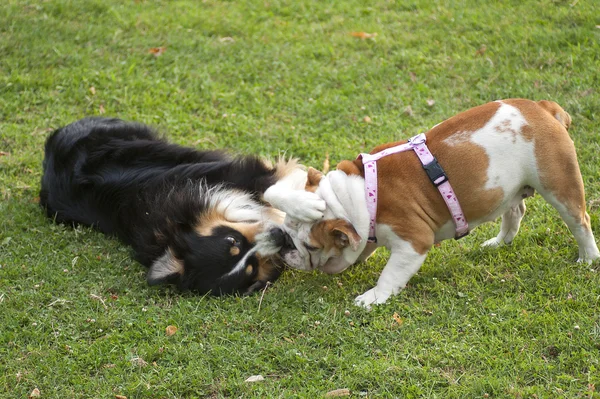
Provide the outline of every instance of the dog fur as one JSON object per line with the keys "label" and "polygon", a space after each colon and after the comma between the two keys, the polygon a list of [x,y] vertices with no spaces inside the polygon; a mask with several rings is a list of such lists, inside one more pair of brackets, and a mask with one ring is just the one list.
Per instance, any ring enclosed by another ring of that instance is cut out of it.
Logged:
{"label": "dog fur", "polygon": [[[536,191],[557,210],[573,234],[579,247],[579,261],[590,263],[600,257],[587,214],[583,182],[579,169],[574,144],[567,131],[571,123],[570,115],[554,102],[511,99],[486,104],[461,113],[435,126],[426,133],[427,145],[444,169],[457,196],[471,229],[483,223],[502,217],[500,233],[482,245],[492,247],[511,243],[517,233],[526,208],[524,200]],[[367,243],[369,219],[365,198],[364,168],[361,160],[342,161],[333,172],[324,177],[314,170],[309,170],[307,190],[315,192],[327,202],[324,221],[306,223],[286,219],[286,229],[296,248],[282,248],[282,255],[287,264],[297,269],[312,270],[316,268],[328,273],[339,273],[354,263],[366,259],[379,245],[391,249],[391,256],[375,287],[356,298],[356,303],[365,306],[381,303],[399,292],[419,269],[433,243],[454,237],[455,227],[448,209],[439,192],[429,180],[416,155],[411,150],[381,158],[378,163],[377,243]],[[372,154],[403,143],[396,142],[375,147]]]}
{"label": "dog fur", "polygon": [[266,191],[272,201],[286,208],[301,219],[310,220],[321,217],[324,204],[315,194],[311,197],[301,190],[302,203],[310,205],[299,209],[293,206],[299,197],[292,195],[295,189],[302,189],[306,182],[306,171],[294,161],[280,161],[274,166],[255,156],[232,157],[221,151],[200,151],[167,142],[148,126],[114,119],[96,117],[83,119],[57,130],[46,141],[40,196],[40,202],[48,217],[59,223],[90,225],[106,234],[115,236],[133,248],[135,259],[148,268],[147,280],[150,285],[165,283],[175,284],[179,289],[217,295],[241,292],[251,292],[278,278],[283,266],[277,252],[284,243],[284,234],[278,226],[285,215],[267,204],[264,198]]}

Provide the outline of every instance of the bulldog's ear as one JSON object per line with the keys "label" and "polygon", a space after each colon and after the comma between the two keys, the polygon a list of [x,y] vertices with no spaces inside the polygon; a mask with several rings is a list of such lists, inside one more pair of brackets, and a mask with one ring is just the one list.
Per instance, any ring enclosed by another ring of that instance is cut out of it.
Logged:
{"label": "bulldog's ear", "polygon": [[323,173],[322,173],[316,169],[311,167],[309,167],[307,173],[307,182],[305,188],[306,191],[314,192],[316,191],[323,176]]}
{"label": "bulldog's ear", "polygon": [[357,250],[361,242],[361,238],[356,231],[353,225],[348,222],[344,220],[343,223],[333,228],[332,232],[334,240],[335,246],[341,249],[350,246],[354,252]]}
{"label": "bulldog's ear", "polygon": [[162,284],[175,283],[180,278],[184,271],[183,261],[175,257],[169,249],[168,249],[163,256],[154,261],[150,267],[146,277],[148,284],[152,286],[155,285]]}

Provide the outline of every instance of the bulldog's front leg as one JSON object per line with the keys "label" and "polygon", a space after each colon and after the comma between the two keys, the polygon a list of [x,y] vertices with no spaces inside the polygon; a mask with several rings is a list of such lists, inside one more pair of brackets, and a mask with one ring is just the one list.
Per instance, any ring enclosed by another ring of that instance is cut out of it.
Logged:
{"label": "bulldog's front leg", "polygon": [[427,252],[422,254],[416,251],[411,243],[395,236],[390,245],[391,255],[379,278],[376,286],[355,298],[356,305],[368,308],[373,304],[381,304],[386,302],[389,297],[397,294],[404,288],[411,277],[419,270],[425,259]]}

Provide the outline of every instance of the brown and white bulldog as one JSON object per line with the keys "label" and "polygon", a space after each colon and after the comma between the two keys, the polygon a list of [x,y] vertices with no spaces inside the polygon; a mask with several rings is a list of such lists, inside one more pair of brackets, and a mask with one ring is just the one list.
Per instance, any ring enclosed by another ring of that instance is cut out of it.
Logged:
{"label": "brown and white bulldog", "polygon": [[[579,246],[579,262],[591,262],[600,256],[590,225],[590,219],[586,211],[584,188],[573,142],[567,132],[571,122],[570,115],[554,102],[508,99],[479,106],[457,115],[435,126],[426,133],[426,144],[445,171],[471,229],[483,223],[502,217],[500,233],[482,244],[491,247],[511,243],[517,233],[526,208],[523,200],[537,190],[547,202],[556,208],[574,236]],[[419,269],[433,244],[455,236],[455,226],[449,210],[436,187],[432,184],[414,151],[406,151],[378,159],[378,200],[376,216],[377,243],[367,243],[370,219],[365,196],[365,170],[362,160],[342,161],[336,169],[325,176],[313,169],[309,169],[307,190],[316,192],[327,204],[323,220],[308,223],[288,220],[286,229],[294,245],[281,251],[287,264],[296,269],[307,270],[319,269],[327,273],[339,273],[354,263],[365,259],[380,245],[390,249],[391,255],[375,287],[356,298],[356,304],[364,306],[382,303],[399,292]],[[372,154],[403,143],[397,142],[375,147]]]}

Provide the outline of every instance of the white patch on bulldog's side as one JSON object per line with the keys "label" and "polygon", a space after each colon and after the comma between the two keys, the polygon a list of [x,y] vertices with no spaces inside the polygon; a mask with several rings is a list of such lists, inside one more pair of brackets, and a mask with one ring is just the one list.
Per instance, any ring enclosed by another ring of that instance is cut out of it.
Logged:
{"label": "white patch on bulldog's side", "polygon": [[[443,141],[450,145],[459,145],[467,141],[483,148],[488,158],[487,179],[483,189],[486,190],[501,189],[503,193],[503,200],[494,211],[481,220],[469,220],[471,229],[482,223],[496,219],[507,210],[511,202],[524,185],[539,186],[539,176],[537,170],[534,142],[525,139],[522,133],[523,127],[527,125],[527,121],[517,108],[508,104],[499,101],[500,106],[496,112],[481,129],[472,132],[462,131],[453,134]],[[435,240],[447,238],[447,228],[437,232]]]}
{"label": "white patch on bulldog's side", "polygon": [[537,171],[534,142],[526,140],[521,133],[523,127],[527,125],[527,122],[519,110],[513,106],[500,102],[501,106],[485,126],[472,134],[470,141],[484,148],[489,160],[487,172],[488,176],[484,189],[502,188],[504,190],[517,184],[521,187],[521,182],[533,179],[538,180],[537,172],[533,177],[531,171]]}

